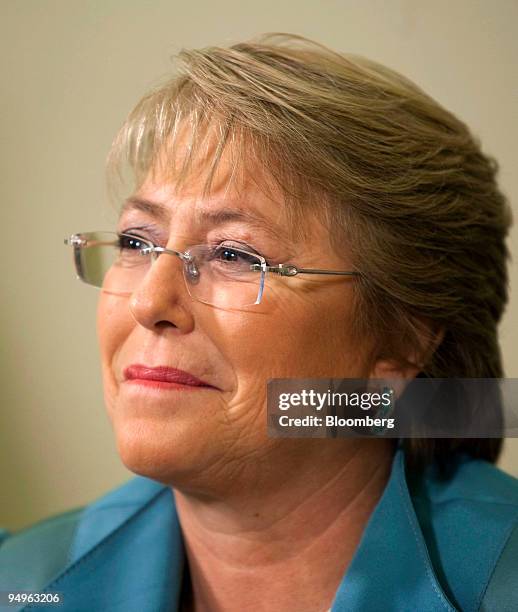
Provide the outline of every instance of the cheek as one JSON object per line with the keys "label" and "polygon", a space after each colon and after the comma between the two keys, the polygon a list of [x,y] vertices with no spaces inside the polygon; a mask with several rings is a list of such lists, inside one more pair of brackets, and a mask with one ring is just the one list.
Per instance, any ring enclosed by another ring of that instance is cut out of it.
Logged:
{"label": "cheek", "polygon": [[131,316],[128,305],[128,298],[113,296],[101,292],[97,307],[97,334],[105,383],[107,378],[111,373],[111,365],[113,358],[120,349],[135,323]]}
{"label": "cheek", "polygon": [[274,299],[266,300],[255,310],[243,314],[227,312],[217,313],[211,326],[212,330],[219,330],[218,337],[214,339],[228,362],[232,364],[239,386],[240,395],[254,390],[265,395],[267,379],[272,378],[362,377],[364,370],[364,359],[361,349],[353,340],[353,314],[352,291],[322,291],[298,292],[287,290],[275,292]]}

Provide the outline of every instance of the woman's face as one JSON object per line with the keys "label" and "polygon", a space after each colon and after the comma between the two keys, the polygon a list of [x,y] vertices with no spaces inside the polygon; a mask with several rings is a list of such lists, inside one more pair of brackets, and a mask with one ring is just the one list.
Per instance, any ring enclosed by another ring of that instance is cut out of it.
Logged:
{"label": "woman's face", "polygon": [[[353,282],[352,277],[308,275],[290,278],[268,275],[261,304],[229,311],[192,300],[182,278],[182,262],[175,256],[161,255],[130,297],[101,292],[98,308],[98,334],[100,345],[105,401],[122,460],[131,471],[171,485],[198,491],[217,482],[232,482],[241,472],[249,473],[263,464],[282,465],[283,456],[294,451],[286,439],[268,438],[266,431],[266,383],[270,378],[368,377],[367,347],[353,343]],[[225,192],[226,165],[223,157],[210,198],[200,197],[204,176],[193,177],[179,195],[173,195],[169,186],[155,179],[144,184],[121,215],[116,231],[122,232],[145,225],[150,227],[137,233],[173,250],[183,250],[191,245],[232,239],[246,244],[263,255],[269,264],[290,263],[307,268],[351,269],[350,262],[331,251],[327,229],[312,216],[307,217],[308,238],[296,243],[290,236],[281,194],[273,192],[270,199],[251,181],[244,181]],[[125,369],[133,364],[180,368],[212,386],[162,390],[125,381]],[[246,213],[239,218],[212,214],[224,208],[228,211]]]}

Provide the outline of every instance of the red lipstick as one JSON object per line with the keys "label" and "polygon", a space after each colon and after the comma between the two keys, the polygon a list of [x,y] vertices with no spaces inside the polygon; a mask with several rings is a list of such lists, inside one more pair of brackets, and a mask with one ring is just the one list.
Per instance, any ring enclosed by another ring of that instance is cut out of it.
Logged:
{"label": "red lipstick", "polygon": [[194,390],[204,388],[216,388],[205,382],[188,372],[174,368],[164,366],[152,367],[139,364],[134,364],[124,369],[123,373],[125,382],[142,385],[159,389]]}

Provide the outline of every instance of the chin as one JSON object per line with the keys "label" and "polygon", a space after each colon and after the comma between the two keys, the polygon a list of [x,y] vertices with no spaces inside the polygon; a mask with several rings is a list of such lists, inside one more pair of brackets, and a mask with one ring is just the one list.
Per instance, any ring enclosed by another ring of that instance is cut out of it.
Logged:
{"label": "chin", "polygon": [[155,422],[149,419],[131,420],[127,419],[123,422],[114,422],[114,428],[117,450],[122,462],[127,469],[138,475],[146,477],[170,486],[183,485],[196,480],[196,476],[205,471],[206,467],[200,459],[201,445],[192,444],[196,439],[200,439],[200,435],[193,435],[193,432],[182,432],[177,423],[172,423],[170,427],[164,426],[163,422]]}

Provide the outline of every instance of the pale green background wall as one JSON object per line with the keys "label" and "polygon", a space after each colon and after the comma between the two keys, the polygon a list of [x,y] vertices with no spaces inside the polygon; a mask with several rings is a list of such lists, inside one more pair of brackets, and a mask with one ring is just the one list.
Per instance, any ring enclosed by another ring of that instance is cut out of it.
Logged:
{"label": "pale green background wall", "polygon": [[[96,291],[74,280],[69,251],[61,239],[71,232],[110,228],[103,182],[103,162],[113,135],[136,100],[170,68],[169,56],[183,46],[202,46],[240,40],[265,31],[289,31],[315,38],[339,50],[363,54],[405,73],[468,123],[501,165],[501,185],[511,198],[518,218],[518,177],[516,172],[518,41],[518,2],[509,0],[395,0],[389,1],[271,0],[249,3],[229,0],[193,2],[108,0],[2,0],[0,8],[1,116],[1,217],[4,229],[1,240],[2,286],[1,330],[2,338],[0,437],[1,502],[0,525],[15,529],[39,518],[87,502],[132,476],[119,461],[103,406],[95,331]],[[501,330],[508,376],[518,377],[518,267],[513,267],[511,306]],[[518,476],[518,440],[509,441],[501,465]],[[513,253],[518,253],[517,230],[513,231]]]}

